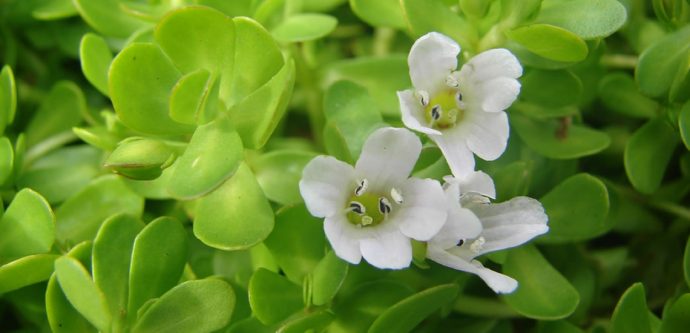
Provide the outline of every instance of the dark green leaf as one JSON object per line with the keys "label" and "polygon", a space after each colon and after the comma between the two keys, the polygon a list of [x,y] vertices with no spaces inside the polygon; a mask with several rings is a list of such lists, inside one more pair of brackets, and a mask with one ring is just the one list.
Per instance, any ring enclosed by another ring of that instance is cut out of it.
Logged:
{"label": "dark green leaf", "polygon": [[284,319],[303,308],[301,288],[289,281],[284,277],[268,270],[260,268],[253,275],[249,283],[249,298],[251,307],[255,316],[263,323],[267,325],[272,325]]}
{"label": "dark green leaf", "polygon": [[650,194],[657,190],[661,183],[668,164],[674,150],[678,143],[678,137],[675,131],[669,124],[666,118],[662,116],[648,122],[636,131],[626,144],[624,156],[624,163],[626,172],[630,181],[635,189],[643,193]]}
{"label": "dark green leaf", "polygon": [[611,321],[611,333],[653,333],[650,325],[644,287],[641,283],[635,283],[622,295],[613,313]]}

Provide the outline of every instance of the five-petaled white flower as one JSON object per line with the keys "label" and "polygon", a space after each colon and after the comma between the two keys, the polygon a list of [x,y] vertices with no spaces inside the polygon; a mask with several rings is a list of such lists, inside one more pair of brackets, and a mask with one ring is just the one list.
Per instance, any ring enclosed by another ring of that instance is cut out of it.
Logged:
{"label": "five-petaled white flower", "polygon": [[474,172],[463,178],[446,177],[445,191],[449,209],[449,218],[438,234],[429,241],[427,247],[427,258],[448,267],[478,275],[492,289],[497,293],[510,293],[517,288],[517,280],[486,268],[474,258],[483,254],[520,245],[548,231],[547,217],[541,204],[537,200],[526,197],[517,197],[503,203],[491,204],[489,198],[495,198],[495,190],[493,182],[490,177],[482,172]]}
{"label": "five-petaled white flower", "polygon": [[326,235],[336,254],[341,258],[351,263],[359,263],[362,257],[372,265],[381,268],[398,269],[408,267],[412,259],[411,239],[427,241],[435,235],[443,225],[447,215],[443,189],[437,180],[408,178],[421,152],[421,141],[408,129],[392,128],[380,128],[370,135],[354,168],[350,165],[329,156],[318,156],[308,163],[303,171],[303,176],[299,184],[301,194],[310,213],[317,217],[325,217],[324,226]]}
{"label": "five-petaled white flower", "polygon": [[513,103],[520,91],[520,84],[516,79],[522,75],[522,67],[514,55],[506,49],[491,49],[472,58],[457,71],[457,57],[460,51],[460,46],[450,38],[437,32],[431,32],[419,38],[411,48],[408,59],[410,76],[415,90],[398,91],[403,123],[409,128],[427,134],[441,149],[454,175],[461,176],[471,173],[475,166],[473,153],[485,160],[495,160],[504,152],[509,134],[509,125],[505,110]]}

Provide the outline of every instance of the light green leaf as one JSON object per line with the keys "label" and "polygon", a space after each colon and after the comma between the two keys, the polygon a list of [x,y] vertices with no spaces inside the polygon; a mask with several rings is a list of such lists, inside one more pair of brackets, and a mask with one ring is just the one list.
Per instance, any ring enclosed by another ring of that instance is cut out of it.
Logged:
{"label": "light green leaf", "polygon": [[235,174],[218,188],[200,199],[196,206],[196,214],[193,227],[194,235],[207,245],[216,248],[226,250],[236,250],[248,248],[264,240],[272,231],[274,224],[273,212],[253,174],[246,164],[241,163]]}
{"label": "light green leaf", "polygon": [[94,283],[89,273],[79,261],[68,256],[64,256],[55,260],[55,272],[59,283],[65,295],[69,301],[74,307],[80,313],[97,328],[102,331],[107,331],[110,329],[111,315],[105,297],[101,291]]}
{"label": "light green leaf", "polygon": [[554,320],[567,317],[575,311],[580,299],[578,292],[541,254],[534,246],[530,245],[512,249],[509,253],[503,268],[503,273],[516,279],[519,283],[518,289],[514,293],[504,296],[504,300],[515,310],[526,317],[543,320]]}
{"label": "light green leaf", "polygon": [[49,204],[40,194],[30,189],[22,189],[15,196],[0,221],[0,264],[5,263],[24,256],[49,252],[55,239],[55,218]]}
{"label": "light green leaf", "polygon": [[13,147],[11,141],[6,137],[0,137],[0,185],[1,185],[8,181],[13,174],[14,166],[14,159],[15,159]]}
{"label": "light green leaf", "polygon": [[45,1],[32,11],[32,16],[39,20],[56,20],[71,17],[77,15],[78,13],[76,9],[72,0],[52,0],[50,1]]}
{"label": "light green leaf", "polygon": [[121,9],[119,0],[101,0],[97,1],[87,0],[72,0],[75,6],[84,20],[93,28],[104,35],[113,37],[126,38],[136,31],[148,25],[145,22],[127,14]]}
{"label": "light green leaf", "polygon": [[287,43],[292,42],[301,42],[315,40],[326,36],[334,30],[338,22],[336,18],[332,16],[324,14],[308,13],[291,15],[272,30],[272,34],[276,40]]}
{"label": "light green leaf", "polygon": [[54,262],[59,256],[55,254],[38,254],[34,255],[29,255],[8,263],[4,265],[0,266],[0,295],[15,290],[49,279],[53,272]]}
{"label": "light green leaf", "polygon": [[227,117],[221,117],[210,123],[198,127],[192,136],[191,140],[185,151],[175,164],[168,186],[169,192],[175,197],[187,199],[195,198],[214,190],[234,174],[243,159],[243,153],[242,140]]}
{"label": "light green leaf", "polygon": [[85,98],[80,88],[72,82],[68,81],[60,81],[54,85],[48,94],[42,102],[38,111],[32,118],[25,132],[28,146],[33,146],[41,141],[54,135],[66,132],[71,132],[72,127],[76,126],[81,122],[82,116],[88,112]]}
{"label": "light green leaf", "polygon": [[334,320],[334,315],[328,309],[302,315],[301,315],[296,318],[291,318],[285,323],[280,326],[276,331],[276,333],[300,333],[312,331],[320,331]]}
{"label": "light green leaf", "polygon": [[91,33],[86,33],[80,41],[79,55],[82,71],[87,80],[103,94],[109,97],[108,84],[108,72],[113,58],[113,54],[105,40],[97,34]]}
{"label": "light green leaf", "polygon": [[626,22],[627,14],[625,7],[618,0],[591,0],[563,1],[553,0],[544,2],[536,20],[537,22],[555,25],[571,31],[586,40],[591,39],[607,37],[617,31]]}
{"label": "light green leaf", "polygon": [[687,329],[690,325],[690,294],[685,294],[681,295],[664,313],[661,325],[658,331],[660,333],[682,333],[687,331]]}
{"label": "light green leaf", "polygon": [[578,174],[567,179],[540,199],[549,218],[549,232],[538,240],[548,243],[574,242],[593,238],[605,233],[613,227],[613,221],[606,218],[609,210],[608,192],[606,186],[598,179],[588,174]]}
{"label": "light green leaf", "polygon": [[56,274],[53,274],[49,280],[46,291],[46,312],[51,331],[57,333],[92,332],[98,332],[72,305],[63,292],[57,280]]}
{"label": "light green leaf", "polygon": [[210,72],[204,69],[200,69],[189,73],[180,79],[173,89],[170,99],[170,117],[177,122],[188,124],[203,124],[216,118],[219,107],[218,93],[219,84],[216,76],[212,76]]}
{"label": "light green leaf", "polygon": [[686,62],[690,52],[690,44],[686,43],[690,36],[690,25],[658,40],[647,48],[640,56],[635,72],[635,78],[642,92],[653,97],[659,97],[665,94],[671,86],[675,78],[680,66]]}
{"label": "light green leaf", "polygon": [[396,0],[379,0],[375,1],[363,0],[350,0],[349,2],[352,10],[358,17],[367,23],[375,27],[387,27],[401,29],[406,28],[405,16],[404,18],[402,7],[400,2]]}
{"label": "light green leaf", "polygon": [[520,44],[535,54],[548,59],[564,62],[578,62],[583,60],[587,57],[588,51],[587,44],[579,37],[575,34],[565,29],[555,26],[547,24],[531,24],[531,25],[519,27],[508,32],[506,34],[510,39]]}
{"label": "light green leaf", "polygon": [[4,133],[5,127],[9,124],[13,122],[15,116],[17,104],[17,97],[16,84],[11,66],[5,65],[0,72],[0,134]]}
{"label": "light green leaf", "polygon": [[312,290],[312,304],[319,306],[324,305],[330,302],[335,296],[346,278],[349,266],[346,261],[342,261],[332,250],[322,259],[313,271],[311,284]]}
{"label": "light green leaf", "polygon": [[229,321],[235,305],[235,296],[231,287],[225,282],[219,279],[208,279],[185,282],[173,288],[151,304],[147,311],[141,316],[132,331],[136,333],[151,332],[171,332],[190,333],[197,332],[201,333],[215,331],[224,327]]}
{"label": "light green leaf", "polygon": [[316,156],[316,153],[299,150],[276,150],[259,156],[252,164],[252,168],[256,174],[256,178],[267,198],[282,205],[289,205],[298,203],[302,201],[298,184],[302,176],[302,171],[304,167],[310,160]]}
{"label": "light green leaf", "polygon": [[599,95],[603,103],[611,110],[627,116],[638,118],[654,118],[658,114],[659,104],[655,101],[643,95],[639,92],[634,80],[629,74],[621,72],[616,72],[606,76],[600,81],[599,88]]}
{"label": "light green leaf", "polygon": [[645,291],[642,283],[636,283],[629,287],[621,297],[613,313],[611,321],[611,333],[653,333],[650,325],[648,313],[649,311],[645,297]]}
{"label": "light green leaf", "polygon": [[634,188],[643,193],[650,194],[658,189],[662,181],[667,166],[678,142],[678,137],[675,131],[668,123],[667,119],[662,116],[648,122],[636,131],[626,144],[624,155],[624,164],[627,175]]}
{"label": "light green leaf", "polygon": [[177,284],[183,271],[187,257],[187,235],[180,222],[168,217],[161,217],[149,223],[135,238],[132,252],[129,276],[129,284],[127,313],[131,323],[139,309],[146,301],[160,296]]}
{"label": "light green leaf", "polygon": [[510,115],[511,124],[519,136],[529,147],[538,153],[547,157],[557,159],[573,159],[598,153],[608,147],[611,141],[609,137],[606,133],[583,126],[570,123],[569,119],[553,120],[541,120],[531,119],[521,115],[515,114]]}
{"label": "light green leaf", "polygon": [[249,302],[254,315],[263,323],[267,325],[271,325],[283,320],[303,308],[301,288],[289,281],[284,277],[276,273],[260,268],[253,275],[249,283]]}
{"label": "light green leaf", "polygon": [[446,284],[430,288],[408,297],[392,306],[382,313],[374,322],[369,329],[370,333],[387,332],[410,332],[420,323],[429,316],[443,306],[448,304],[457,296],[459,289],[456,284]]}
{"label": "light green leaf", "polygon": [[522,85],[520,95],[521,99],[552,109],[573,105],[578,103],[582,97],[583,85],[579,78],[569,71],[565,70],[542,70],[536,69],[529,72],[521,79]]}
{"label": "light green leaf", "polygon": [[406,20],[410,29],[414,36],[418,37],[429,32],[436,31],[445,34],[457,42],[466,50],[473,52],[473,48],[478,40],[477,32],[475,28],[462,18],[447,8],[441,0],[400,0]]}

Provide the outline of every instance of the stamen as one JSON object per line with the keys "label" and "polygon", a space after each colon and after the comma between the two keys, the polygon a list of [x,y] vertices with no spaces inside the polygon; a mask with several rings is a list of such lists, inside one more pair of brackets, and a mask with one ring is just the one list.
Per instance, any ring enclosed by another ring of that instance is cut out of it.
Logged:
{"label": "stamen", "polygon": [[462,246],[465,242],[465,240],[464,239],[460,239],[457,244],[457,246]]}
{"label": "stamen", "polygon": [[441,113],[442,111],[440,105],[434,105],[431,110],[431,117],[433,121],[438,121],[441,117]]}
{"label": "stamen", "polygon": [[392,208],[390,203],[387,198],[383,197],[380,197],[379,200],[379,210],[383,215],[388,214],[390,213]]}
{"label": "stamen", "polygon": [[462,102],[463,101],[463,97],[462,93],[458,91],[456,95],[456,99],[458,102]]}
{"label": "stamen", "polygon": [[360,196],[365,193],[368,187],[368,181],[367,179],[363,179],[361,180],[360,180],[354,192],[355,196]]}
{"label": "stamen", "polygon": [[356,201],[352,201],[351,203],[350,201],[349,207],[351,211],[359,215],[363,215],[366,211],[366,209],[364,205]]}
{"label": "stamen", "polygon": [[367,215],[363,215],[361,219],[361,224],[362,226],[366,226],[372,224],[373,222],[373,218]]}
{"label": "stamen", "polygon": [[455,76],[451,74],[446,77],[446,82],[447,86],[454,88],[458,87],[459,85],[459,83]]}
{"label": "stamen", "polygon": [[395,188],[391,188],[390,194],[393,201],[400,205],[401,204],[403,203],[403,198],[400,192]]}
{"label": "stamen", "polygon": [[426,91],[420,90],[415,93],[420,102],[423,107],[425,107],[428,105],[429,101],[429,95]]}
{"label": "stamen", "polygon": [[470,246],[470,250],[475,253],[479,253],[483,248],[483,246],[485,243],[485,238],[482,236],[481,236],[475,240]]}

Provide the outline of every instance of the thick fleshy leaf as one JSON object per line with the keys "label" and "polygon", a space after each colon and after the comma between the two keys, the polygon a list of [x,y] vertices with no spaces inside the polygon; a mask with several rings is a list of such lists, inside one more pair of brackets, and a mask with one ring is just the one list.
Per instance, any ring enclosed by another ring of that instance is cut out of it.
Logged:
{"label": "thick fleshy leaf", "polygon": [[587,57],[588,51],[587,45],[582,39],[572,32],[559,27],[547,24],[531,24],[533,25],[523,26],[507,32],[507,36],[512,40],[520,44],[533,53],[545,58],[557,61],[566,62],[578,62],[583,60]]}
{"label": "thick fleshy leaf", "polygon": [[219,108],[218,101],[219,87],[219,83],[216,76],[204,69],[200,69],[189,73],[180,79],[173,89],[170,99],[170,117],[177,122],[188,124],[203,124],[215,118]]}
{"label": "thick fleshy leaf", "polygon": [[150,332],[209,332],[218,330],[224,327],[229,321],[235,306],[235,295],[230,285],[219,279],[208,279],[184,282],[164,294],[149,307],[138,320],[132,331],[137,333]]}
{"label": "thick fleshy leaf", "polygon": [[323,256],[325,245],[325,238],[321,219],[311,216],[303,204],[281,209],[277,214],[274,229],[264,242],[288,279],[295,283],[302,283],[306,275],[313,271]]}
{"label": "thick fleshy leaf", "polygon": [[55,254],[38,254],[34,255],[29,255],[8,263],[4,265],[0,266],[0,294],[3,294],[33,284],[43,281],[48,280],[53,272],[54,262],[59,256]]}
{"label": "thick fleshy leaf", "polygon": [[190,142],[182,156],[176,161],[168,187],[169,192],[175,197],[187,199],[195,198],[210,192],[222,184],[236,172],[243,158],[242,140],[227,117],[223,117],[197,128],[192,137]]}
{"label": "thick fleshy leaf", "polygon": [[615,0],[594,0],[562,1],[552,0],[544,2],[537,18],[537,22],[555,25],[571,31],[578,35],[584,39],[592,39],[606,37],[614,33],[626,22],[627,16],[626,8],[619,2]]}
{"label": "thick fleshy leaf", "polygon": [[541,242],[556,243],[580,241],[590,239],[600,235],[608,231],[613,227],[612,220],[606,218],[609,210],[609,201],[607,188],[600,180],[588,174],[578,174],[565,180],[541,199],[549,219],[549,232],[540,238]]}
{"label": "thick fleshy leaf", "polygon": [[532,119],[514,113],[511,117],[511,123],[520,137],[522,138],[529,147],[538,153],[547,157],[557,159],[573,159],[598,153],[608,147],[611,142],[611,140],[607,134],[603,132],[579,125],[569,123],[565,118],[559,121],[551,120],[540,120]]}
{"label": "thick fleshy leaf", "polygon": [[441,0],[401,0],[401,5],[410,29],[415,36],[420,36],[428,32],[437,31],[450,37],[466,48],[470,48],[478,40],[476,29],[465,20],[448,9]]}
{"label": "thick fleshy leaf", "polygon": [[119,118],[125,125],[135,130],[150,134],[163,135],[173,135],[190,133],[194,127],[173,121],[169,115],[169,96],[173,88],[182,75],[169,58],[160,48],[152,44],[142,43],[135,43],[126,48],[117,55],[110,66],[109,75],[109,90],[112,101]]}
{"label": "thick fleshy leaf", "polygon": [[224,182],[220,187],[200,199],[197,204],[193,230],[196,237],[209,246],[226,250],[236,250],[248,248],[264,240],[272,231],[274,224],[274,217],[272,209],[250,169],[246,164],[242,163],[232,177]]}
{"label": "thick fleshy leaf", "polygon": [[579,78],[571,72],[566,70],[550,71],[534,69],[522,78],[521,100],[534,103],[551,109],[571,105],[577,104],[582,97],[583,85]]}
{"label": "thick fleshy leaf", "polygon": [[518,289],[512,294],[504,296],[504,300],[515,310],[526,317],[543,320],[552,320],[565,318],[575,311],[580,299],[578,292],[539,252],[534,246],[524,246],[510,251],[503,268],[504,273],[518,280],[519,284]]}
{"label": "thick fleshy leaf", "polygon": [[0,221],[0,264],[29,255],[49,252],[55,239],[55,217],[49,205],[41,195],[28,188],[20,191],[13,199]]}
{"label": "thick fleshy leaf", "polygon": [[78,13],[72,0],[55,0],[46,2],[40,5],[32,11],[32,16],[37,19],[42,20],[54,20],[66,18],[78,15]]}
{"label": "thick fleshy leaf", "polygon": [[129,274],[129,283],[127,313],[131,323],[140,307],[149,300],[160,296],[177,284],[183,271],[187,257],[187,233],[179,222],[171,218],[161,217],[148,224],[135,238],[132,253]]}
{"label": "thick fleshy leaf", "polygon": [[668,91],[671,86],[679,68],[687,59],[690,53],[690,47],[686,41],[690,38],[690,27],[685,27],[656,41],[645,50],[640,56],[635,72],[635,78],[641,91],[646,94],[655,97],[659,97]]}
{"label": "thick fleshy leaf", "polygon": [[93,239],[104,220],[115,214],[124,213],[139,217],[143,211],[144,199],[133,192],[116,176],[109,175],[98,178],[94,180],[73,196],[68,199],[55,211],[56,221],[56,238],[59,242],[67,244],[75,244],[82,241]]}
{"label": "thick fleshy leaf", "polygon": [[599,95],[603,103],[611,110],[627,116],[638,118],[653,118],[659,113],[659,104],[655,101],[643,95],[639,90],[633,78],[628,73],[618,72],[607,75],[600,81],[599,88]]}
{"label": "thick fleshy leaf", "polygon": [[14,120],[17,104],[17,94],[15,81],[12,69],[9,66],[5,65],[0,72],[0,134],[4,133],[5,127]]}
{"label": "thick fleshy leaf", "polygon": [[14,168],[14,158],[15,160],[13,145],[7,137],[1,137],[0,140],[0,185],[8,181],[12,175]]}
{"label": "thick fleshy leaf", "polygon": [[320,306],[329,303],[335,296],[346,278],[348,270],[348,264],[337,257],[336,253],[331,251],[321,260],[315,268],[312,274],[311,286],[312,288],[311,296],[312,296],[311,302],[315,305]]}
{"label": "thick fleshy leaf", "polygon": [[685,332],[690,324],[690,294],[686,293],[678,298],[664,313],[661,325],[658,331],[660,333],[680,333]]}
{"label": "thick fleshy leaf", "polygon": [[278,274],[262,268],[259,268],[253,275],[249,283],[249,301],[254,315],[263,323],[267,325],[272,325],[284,319],[303,308],[302,297],[302,292],[299,286],[289,281],[284,277]]}
{"label": "thick fleshy leaf", "polygon": [[52,332],[61,333],[86,332],[97,332],[97,330],[74,308],[63,292],[57,279],[57,275],[53,273],[49,280],[46,291],[46,313],[50,327]]}
{"label": "thick fleshy leaf", "polygon": [[140,137],[130,137],[118,143],[118,145],[105,161],[103,166],[110,169],[116,173],[132,179],[145,180],[151,180],[159,177],[164,169],[168,167],[176,157],[176,151],[161,140],[152,139]]}
{"label": "thick fleshy leaf", "polygon": [[315,40],[324,37],[333,31],[337,24],[337,19],[332,16],[324,14],[306,13],[290,16],[278,25],[272,30],[272,34],[278,41],[285,42],[301,42]]}
{"label": "thick fleshy leaf", "polygon": [[291,318],[285,323],[280,326],[276,332],[279,333],[299,333],[311,331],[318,331],[324,328],[334,320],[334,316],[333,313],[327,310],[322,310],[298,316],[295,318]]}
{"label": "thick fleshy leaf", "polygon": [[370,333],[381,332],[408,332],[412,330],[427,317],[439,309],[453,300],[456,296],[459,290],[458,286],[454,284],[446,284],[427,289],[404,299],[392,306],[380,315],[373,323],[369,329]]}
{"label": "thick fleshy leaf", "polygon": [[28,146],[33,146],[43,140],[60,133],[71,132],[71,128],[81,123],[82,115],[87,114],[87,107],[85,98],[80,88],[75,84],[69,81],[60,81],[54,85],[43,101],[38,111],[32,118],[26,129],[26,138]]}
{"label": "thick fleshy leaf", "polygon": [[647,305],[644,286],[640,283],[636,283],[629,287],[621,297],[613,313],[611,321],[611,333],[653,333],[650,325]]}
{"label": "thick fleshy leaf", "polygon": [[80,45],[80,53],[79,58],[81,62],[82,71],[87,80],[103,94],[109,96],[108,85],[108,71],[113,58],[113,54],[105,40],[98,35],[91,33],[87,33],[82,39]]}
{"label": "thick fleshy leaf", "polygon": [[101,331],[106,331],[110,329],[111,315],[104,295],[91,278],[90,274],[78,260],[68,256],[63,256],[55,261],[55,272],[60,286],[68,300],[74,307],[80,313],[90,322]]}
{"label": "thick fleshy leaf", "polygon": [[393,0],[380,0],[376,1],[360,0],[350,0],[349,2],[352,10],[359,18],[371,25],[377,27],[388,27],[402,29],[406,27],[406,24],[401,5],[399,1]]}
{"label": "thick fleshy leaf", "polygon": [[138,19],[125,13],[120,6],[120,0],[104,0],[100,1],[82,0],[72,0],[75,6],[84,20],[97,31],[107,36],[122,38],[126,38],[139,29],[148,25],[145,22]]}
{"label": "thick fleshy leaf", "polygon": [[409,296],[413,295],[413,291],[406,285],[396,281],[386,280],[380,280],[362,283],[346,295],[334,308],[336,319],[331,326],[334,331],[341,332],[363,332],[367,331],[377,317],[383,313],[395,304]]}
{"label": "thick fleshy leaf", "polygon": [[256,178],[267,198],[282,205],[289,205],[298,203],[303,200],[300,194],[299,187],[299,182],[302,176],[302,172],[307,163],[316,156],[315,153],[298,150],[277,150],[262,155],[255,160],[252,164],[252,168],[256,174]]}
{"label": "thick fleshy leaf", "polygon": [[624,160],[625,169],[628,177],[634,188],[643,193],[650,194],[657,190],[661,184],[666,169],[679,140],[675,130],[670,125],[666,117],[661,116],[648,122],[636,131],[630,138],[625,147]]}

